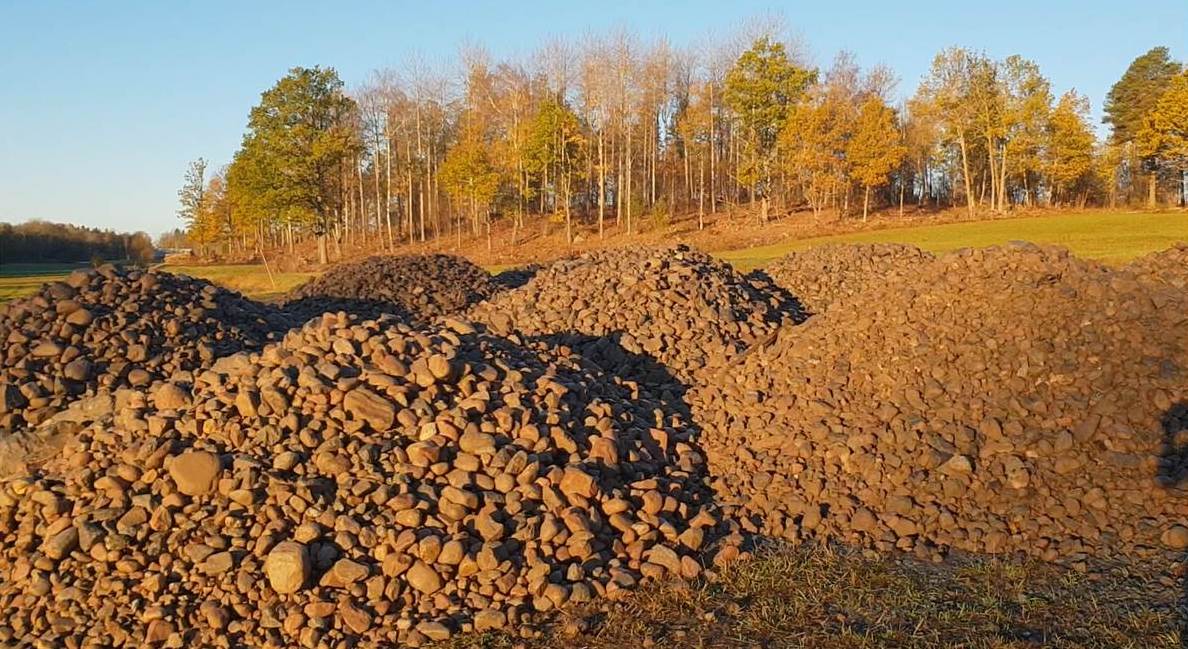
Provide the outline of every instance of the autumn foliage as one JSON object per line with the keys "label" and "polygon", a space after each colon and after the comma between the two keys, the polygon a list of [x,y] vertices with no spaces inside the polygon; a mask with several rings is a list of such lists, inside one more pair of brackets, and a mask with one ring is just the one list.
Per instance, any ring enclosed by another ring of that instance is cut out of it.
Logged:
{"label": "autumn foliage", "polygon": [[1109,141],[1099,142],[1089,118],[1089,99],[1071,89],[1057,94],[1036,63],[1017,55],[998,60],[976,51],[955,47],[940,52],[910,98],[898,99],[896,75],[882,67],[863,70],[844,52],[823,68],[814,65],[775,29],[763,28],[721,44],[679,50],[663,39],[647,45],[628,32],[589,37],[578,46],[552,40],[527,61],[494,61],[481,47],[464,50],[457,72],[436,70],[414,59],[404,69],[379,71],[365,84],[348,92],[332,68],[295,68],[267,92],[251,112],[242,146],[228,166],[210,175],[201,158],[191,166],[179,196],[189,238],[200,251],[258,253],[315,238],[322,263],[347,244],[378,250],[445,237],[483,237],[493,247],[493,226],[503,221],[515,245],[530,218],[564,230],[567,242],[588,230],[602,237],[610,226],[629,235],[647,227],[663,227],[676,214],[696,212],[700,228],[707,214],[725,209],[763,222],[803,211],[845,219],[881,210],[964,208],[971,215],[1025,207],[1107,205],[1180,201],[1180,179],[1188,170],[1188,79],[1163,47],[1138,57],[1104,100]]}

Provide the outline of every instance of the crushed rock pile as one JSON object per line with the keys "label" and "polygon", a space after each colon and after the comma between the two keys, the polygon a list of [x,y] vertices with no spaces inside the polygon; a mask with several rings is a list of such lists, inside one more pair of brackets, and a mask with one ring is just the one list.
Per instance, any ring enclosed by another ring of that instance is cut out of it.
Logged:
{"label": "crushed rock pile", "polygon": [[688,246],[642,247],[597,251],[558,261],[542,270],[520,288],[505,292],[473,308],[470,316],[502,335],[569,337],[569,341],[604,368],[636,377],[650,370],[640,364],[660,364],[652,370],[689,383],[712,367],[719,367],[784,324],[802,319],[798,304],[787,292],[760,278],[747,279],[726,264]]}
{"label": "crushed rock pile", "polygon": [[762,269],[777,284],[792,293],[810,313],[820,313],[837,301],[848,300],[872,284],[890,284],[902,281],[905,275],[912,273],[935,258],[933,254],[911,245],[887,243],[883,244],[829,244],[791,253]]}
{"label": "crushed rock pile", "polygon": [[1014,245],[945,255],[899,284],[876,284],[748,356],[729,376],[692,396],[720,501],[749,529],[793,539],[822,538],[857,542],[882,550],[897,548],[936,558],[949,548],[988,553],[1015,551],[1077,563],[1089,556],[1142,555],[1188,547],[1188,499],[1180,488],[1188,469],[1182,436],[1168,423],[1188,410],[1188,306],[1183,293],[1072,256],[1060,249]]}
{"label": "crushed rock pile", "polygon": [[0,434],[39,423],[79,397],[96,391],[124,386],[148,386],[153,380],[209,365],[216,357],[259,346],[287,330],[289,322],[274,309],[200,279],[167,273],[119,268],[108,264],[97,269],[76,270],[63,280],[47,283],[35,294],[0,307]]}
{"label": "crushed rock pile", "polygon": [[1169,248],[1139,257],[1126,266],[1126,269],[1147,279],[1165,283],[1182,290],[1188,289],[1188,243],[1180,243]]}
{"label": "crushed rock pile", "polygon": [[286,300],[286,309],[298,317],[315,317],[324,313],[342,310],[365,317],[376,317],[384,313],[422,321],[438,316],[456,314],[501,290],[501,286],[486,271],[464,258],[442,254],[388,255],[374,256],[358,262],[339,264],[318,277],[294,289]]}
{"label": "crushed rock pile", "polygon": [[721,528],[689,422],[630,382],[604,374],[581,359],[513,344],[455,320],[421,330],[393,318],[364,322],[328,313],[259,352],[232,354],[203,371],[116,393],[115,421],[82,428],[56,455],[21,478],[0,482],[0,642],[38,639],[46,646],[353,646],[416,645],[467,630],[526,629],[541,611],[622,592],[645,579],[699,575],[697,556]]}

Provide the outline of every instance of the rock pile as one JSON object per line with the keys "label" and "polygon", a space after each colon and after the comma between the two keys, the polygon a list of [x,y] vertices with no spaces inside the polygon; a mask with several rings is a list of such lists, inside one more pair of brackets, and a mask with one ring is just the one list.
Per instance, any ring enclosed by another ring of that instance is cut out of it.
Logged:
{"label": "rock pile", "polygon": [[0,483],[0,643],[36,639],[48,646],[360,646],[416,645],[461,631],[525,627],[538,612],[623,591],[643,579],[698,575],[696,556],[720,528],[689,421],[630,382],[606,375],[579,358],[516,345],[455,320],[423,330],[394,319],[363,322],[328,313],[259,352],[232,354],[202,372],[180,373],[149,388],[117,391],[114,422],[84,428],[52,458],[21,479]]}
{"label": "rock pile", "polygon": [[488,325],[495,333],[534,336],[565,336],[603,367],[632,376],[641,376],[641,363],[660,363],[662,371],[688,383],[707,369],[721,365],[783,324],[802,318],[797,304],[788,293],[759,278],[748,280],[727,265],[685,245],[660,248],[644,247],[597,251],[559,261],[536,274],[525,286],[501,294],[473,308],[471,317]]}
{"label": "rock pile", "polygon": [[980,552],[1020,551],[1075,563],[1089,555],[1142,554],[1188,545],[1188,535],[1174,531],[1188,513],[1188,500],[1177,485],[1187,475],[1181,436],[1168,423],[1188,400],[1188,304],[1184,294],[1071,256],[1062,250],[1020,245],[959,252],[943,257],[898,284],[875,284],[751,355],[730,376],[694,396],[717,493],[747,528],[790,538],[831,538],[860,542],[879,549],[901,548],[934,557],[948,547]]}
{"label": "rock pile", "polygon": [[1181,290],[1188,289],[1188,243],[1180,243],[1172,247],[1137,258],[1125,268],[1147,279],[1163,282]]}
{"label": "rock pile", "polygon": [[763,269],[778,285],[792,293],[809,312],[821,313],[834,302],[850,299],[872,284],[894,284],[934,259],[933,255],[914,246],[903,244],[829,244],[791,253],[767,266]]}
{"label": "rock pile", "polygon": [[287,330],[289,323],[274,310],[205,281],[162,272],[127,270],[108,265],[92,270],[77,270],[62,281],[46,283],[37,294],[0,306],[0,434],[27,425],[35,425],[85,393],[122,386],[146,387],[155,379],[203,367],[219,356],[259,346],[279,332]]}
{"label": "rock pile", "polygon": [[376,256],[354,263],[338,264],[320,276],[293,290],[285,306],[296,315],[311,317],[340,310],[367,317],[377,317],[381,312],[420,320],[457,313],[497,292],[501,287],[485,270],[463,258],[441,254]]}

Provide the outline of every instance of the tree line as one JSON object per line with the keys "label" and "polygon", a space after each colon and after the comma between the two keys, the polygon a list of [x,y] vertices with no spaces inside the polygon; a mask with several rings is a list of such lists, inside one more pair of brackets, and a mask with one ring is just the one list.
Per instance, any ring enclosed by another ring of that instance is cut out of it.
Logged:
{"label": "tree line", "polygon": [[73,225],[33,220],[18,224],[0,223],[0,263],[71,263],[119,261],[127,260],[136,263],[147,264],[153,261],[155,251],[150,237],[142,232],[130,234]]}
{"label": "tree line", "polygon": [[1109,140],[1097,141],[1087,98],[1072,89],[1057,95],[1037,64],[1017,55],[999,61],[975,51],[953,47],[938,54],[910,100],[894,102],[895,76],[883,66],[863,70],[844,52],[823,70],[810,66],[796,46],[776,37],[777,29],[760,28],[705,48],[677,48],[662,38],[648,44],[627,31],[588,37],[578,45],[551,40],[529,59],[496,61],[482,48],[463,49],[454,73],[439,71],[415,59],[399,71],[381,70],[349,93],[332,68],[295,68],[265,93],[250,114],[243,142],[230,164],[210,175],[205,159],[192,162],[179,195],[189,241],[198,248],[217,246],[249,253],[317,237],[320,262],[344,243],[386,248],[443,237],[490,236],[493,222],[504,221],[516,242],[530,216],[551,219],[571,241],[581,227],[602,235],[611,227],[628,234],[694,212],[701,226],[707,213],[743,206],[758,222],[802,208],[865,219],[871,209],[956,208],[1002,212],[1017,207],[1182,203],[1188,158],[1188,75],[1163,47],[1137,57],[1104,101]]}

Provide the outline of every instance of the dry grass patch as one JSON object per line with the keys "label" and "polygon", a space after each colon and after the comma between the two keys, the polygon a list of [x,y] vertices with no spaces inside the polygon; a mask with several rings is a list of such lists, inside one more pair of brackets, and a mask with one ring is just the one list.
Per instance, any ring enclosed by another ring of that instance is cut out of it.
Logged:
{"label": "dry grass patch", "polygon": [[771,546],[721,571],[714,579],[697,584],[669,583],[648,587],[604,608],[570,611],[543,636],[526,641],[492,634],[463,637],[448,646],[468,649],[585,647],[592,649],[627,647],[700,648],[715,647],[810,647],[816,649],[851,649],[880,647],[1002,649],[1050,647],[1137,648],[1180,647],[1175,589],[1160,585],[1155,572],[1097,578],[1039,562],[956,556],[943,564],[930,564],[902,556],[882,556],[839,548]]}

